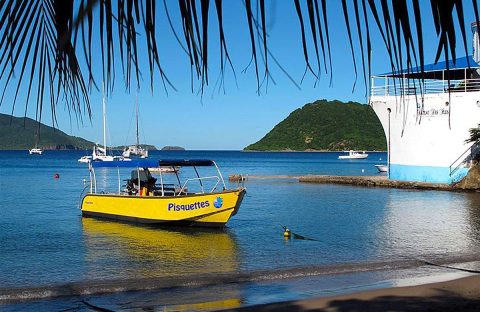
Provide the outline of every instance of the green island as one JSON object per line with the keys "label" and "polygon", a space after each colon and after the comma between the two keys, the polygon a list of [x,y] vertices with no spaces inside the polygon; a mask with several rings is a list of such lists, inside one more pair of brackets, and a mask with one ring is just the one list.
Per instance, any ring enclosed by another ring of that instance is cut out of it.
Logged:
{"label": "green island", "polygon": [[70,136],[58,129],[39,123],[31,118],[23,117],[16,117],[6,114],[0,114],[0,150],[24,150],[34,148],[37,132],[39,128],[38,147],[45,150],[66,150],[87,149],[91,149],[94,143],[79,137]]}
{"label": "green island", "polygon": [[385,135],[380,122],[370,106],[354,102],[349,102],[318,100],[294,111],[285,119],[278,124],[259,141],[248,146],[243,150],[250,151],[337,151],[354,150],[383,151],[387,150]]}
{"label": "green island", "polygon": [[160,149],[163,151],[185,151],[185,148],[178,146],[164,146],[164,147]]}

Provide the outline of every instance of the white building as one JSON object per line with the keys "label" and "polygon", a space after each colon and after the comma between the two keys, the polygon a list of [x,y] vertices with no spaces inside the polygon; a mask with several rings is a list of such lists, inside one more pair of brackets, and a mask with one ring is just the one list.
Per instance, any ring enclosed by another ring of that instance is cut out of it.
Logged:
{"label": "white building", "polygon": [[[449,62],[447,72],[447,62],[425,65],[423,75],[419,67],[402,71],[373,76],[370,99],[370,104],[381,121],[387,139],[388,151],[389,179],[400,180],[445,183],[457,182],[467,174],[471,160],[478,151],[478,147],[466,142],[469,137],[469,129],[477,127],[480,122],[480,64],[471,57],[463,57]],[[478,38],[477,26],[471,25],[474,32],[474,43]],[[474,57],[479,51],[475,49]]]}

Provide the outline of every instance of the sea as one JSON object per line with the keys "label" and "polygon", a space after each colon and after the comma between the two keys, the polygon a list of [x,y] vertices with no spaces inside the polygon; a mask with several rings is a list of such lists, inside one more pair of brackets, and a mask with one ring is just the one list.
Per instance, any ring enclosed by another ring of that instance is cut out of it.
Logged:
{"label": "sea", "polygon": [[[451,279],[469,275],[480,268],[480,194],[423,190],[410,190],[342,185],[300,183],[295,177],[306,175],[381,175],[373,165],[386,163],[387,153],[369,152],[368,159],[338,160],[340,153],[327,152],[165,151],[150,151],[150,158],[169,159],[211,159],[216,161],[229,187],[238,187],[238,182],[227,182],[230,174],[244,174],[247,193],[238,212],[223,229],[211,229],[149,226],[82,217],[79,206],[82,195],[89,186],[88,166],[77,161],[85,151],[46,151],[40,156],[29,155],[27,151],[0,151],[0,311],[90,311],[100,309],[118,311],[144,310],[155,311],[206,311],[275,302],[343,294],[364,290],[418,284]],[[97,174],[98,188],[115,189],[123,180],[116,177],[121,173],[103,174]],[[283,226],[288,227],[295,235],[289,239],[284,239]],[[107,180],[114,180],[108,187]]]}

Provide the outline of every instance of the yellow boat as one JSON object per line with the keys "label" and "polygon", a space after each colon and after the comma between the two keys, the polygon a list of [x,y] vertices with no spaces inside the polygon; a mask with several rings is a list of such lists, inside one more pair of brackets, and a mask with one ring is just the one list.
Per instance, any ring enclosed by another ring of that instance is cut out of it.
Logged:
{"label": "yellow boat", "polygon": [[[224,226],[231,217],[236,214],[246,192],[245,188],[240,186],[234,189],[228,189],[216,163],[211,160],[162,160],[141,159],[129,161],[89,162],[90,181],[88,193],[83,197],[81,205],[82,215],[88,217],[96,217],[154,224],[220,227]],[[176,181],[169,181],[167,176],[159,172],[159,178],[153,177],[149,169],[158,167],[191,167],[196,175],[188,178],[184,177],[185,170],[181,170],[183,176],[179,176],[179,170],[175,171]],[[108,173],[108,168],[116,170],[118,182],[115,183],[115,191],[108,190],[106,181],[113,178]],[[203,177],[199,175],[199,167],[214,167],[217,174]],[[124,186],[120,177],[120,170],[125,170],[135,168],[130,173],[130,179],[123,180]],[[182,178],[185,178],[185,183],[181,183]]]}

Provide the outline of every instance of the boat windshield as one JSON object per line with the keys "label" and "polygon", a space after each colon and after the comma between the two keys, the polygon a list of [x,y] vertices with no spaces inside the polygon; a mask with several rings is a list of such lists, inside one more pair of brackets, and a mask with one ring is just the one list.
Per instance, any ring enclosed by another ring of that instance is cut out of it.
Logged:
{"label": "boat windshield", "polygon": [[177,196],[195,194],[201,194],[219,192],[226,189],[226,184],[215,162],[211,160],[202,159],[188,160],[169,160],[139,159],[126,162],[127,161],[92,162],[89,164],[90,172],[90,193],[103,193],[125,195],[148,196]]}

